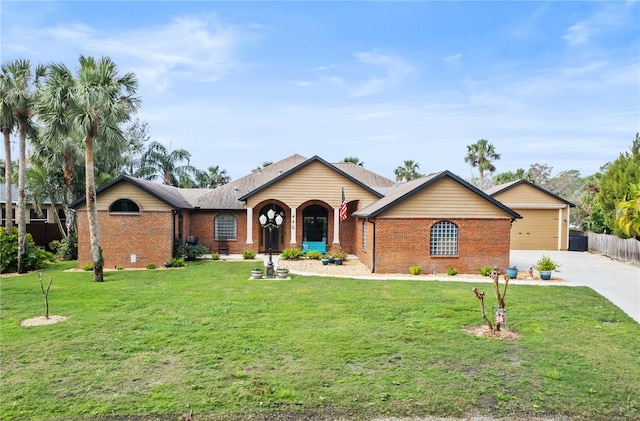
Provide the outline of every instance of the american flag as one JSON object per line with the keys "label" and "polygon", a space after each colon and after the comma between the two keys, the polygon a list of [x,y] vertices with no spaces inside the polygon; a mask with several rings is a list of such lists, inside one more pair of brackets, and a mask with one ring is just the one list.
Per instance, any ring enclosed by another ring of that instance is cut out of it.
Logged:
{"label": "american flag", "polygon": [[340,221],[344,221],[347,217],[347,207],[344,190],[344,187],[342,187],[342,199],[339,210],[339,215]]}

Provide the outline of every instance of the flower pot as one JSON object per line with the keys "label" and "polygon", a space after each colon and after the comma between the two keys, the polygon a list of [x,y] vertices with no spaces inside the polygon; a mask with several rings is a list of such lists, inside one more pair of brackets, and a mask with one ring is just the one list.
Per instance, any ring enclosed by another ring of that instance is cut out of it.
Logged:
{"label": "flower pot", "polygon": [[277,278],[280,279],[284,279],[288,278],[289,270],[287,269],[277,269],[276,272]]}
{"label": "flower pot", "polygon": [[541,280],[550,280],[551,278],[552,271],[548,270],[550,271],[539,271]]}
{"label": "flower pot", "polygon": [[507,268],[506,270],[506,274],[512,279],[516,279],[518,274],[518,269],[512,268]]}
{"label": "flower pot", "polygon": [[263,270],[259,269],[252,269],[251,272],[251,278],[254,279],[262,279],[263,274]]}
{"label": "flower pot", "polygon": [[328,259],[328,263],[334,263],[334,259],[333,257],[329,257]]}
{"label": "flower pot", "polygon": [[334,264],[338,265],[342,265],[343,261],[343,259],[341,258],[334,258]]}
{"label": "flower pot", "polygon": [[329,259],[321,259],[323,265],[328,265],[329,261]]}

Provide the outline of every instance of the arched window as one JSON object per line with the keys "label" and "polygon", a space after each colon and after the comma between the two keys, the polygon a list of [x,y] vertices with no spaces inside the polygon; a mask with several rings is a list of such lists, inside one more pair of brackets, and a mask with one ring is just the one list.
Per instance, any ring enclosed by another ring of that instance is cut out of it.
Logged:
{"label": "arched window", "polygon": [[237,239],[237,220],[235,216],[231,214],[227,213],[222,213],[217,215],[214,220],[214,239],[218,240],[221,239]]}
{"label": "arched window", "polygon": [[140,213],[140,209],[138,205],[133,201],[129,199],[118,199],[111,204],[109,208],[109,213]]}
{"label": "arched window", "polygon": [[440,221],[432,226],[430,232],[430,254],[433,256],[454,256],[458,255],[458,227],[450,221]]}

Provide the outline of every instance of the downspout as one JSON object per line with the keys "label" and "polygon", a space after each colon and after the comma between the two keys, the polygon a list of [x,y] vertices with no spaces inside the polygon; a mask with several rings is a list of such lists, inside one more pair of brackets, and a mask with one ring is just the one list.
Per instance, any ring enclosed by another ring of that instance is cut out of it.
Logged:
{"label": "downspout", "polygon": [[367,218],[367,222],[370,222],[373,226],[373,230],[372,259],[372,273],[375,273],[376,257],[376,225],[375,221],[370,219],[371,218]]}

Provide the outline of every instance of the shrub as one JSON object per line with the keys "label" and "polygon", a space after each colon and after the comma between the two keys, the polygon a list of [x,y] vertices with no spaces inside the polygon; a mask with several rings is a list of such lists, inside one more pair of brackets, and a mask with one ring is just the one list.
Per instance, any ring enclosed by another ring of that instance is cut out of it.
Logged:
{"label": "shrub", "polygon": [[416,265],[414,266],[410,266],[409,270],[411,275],[419,275],[421,272],[421,266]]}
{"label": "shrub", "polygon": [[328,253],[330,257],[334,257],[332,258],[337,259],[347,260],[348,255],[347,254],[346,252],[335,250],[333,250]]}
{"label": "shrub", "polygon": [[185,244],[180,246],[179,253],[180,255],[184,255],[188,259],[192,260],[207,253],[208,250],[206,246],[200,245]]}
{"label": "shrub", "polygon": [[155,263],[148,263],[146,266],[146,268],[152,270],[152,269],[156,269],[156,267]]}
{"label": "shrub", "polygon": [[243,253],[243,258],[246,259],[251,259],[255,258],[256,254],[255,251],[254,251],[250,249],[246,249]]}
{"label": "shrub", "polygon": [[72,232],[68,237],[63,239],[60,241],[54,240],[49,244],[49,248],[53,250],[58,259],[65,260],[77,260],[77,232]]}
{"label": "shrub", "polygon": [[458,271],[458,270],[452,267],[448,267],[446,271],[447,275],[451,275],[452,276],[457,275]]}
{"label": "shrub", "polygon": [[212,260],[219,260],[220,258],[220,254],[218,253],[212,253]]}
{"label": "shrub", "polygon": [[306,253],[307,258],[315,260],[320,260],[322,257],[322,253],[319,251],[315,250],[311,250]]}
{"label": "shrub", "polygon": [[304,256],[304,252],[301,249],[297,248],[291,248],[283,250],[280,257],[285,260],[295,260],[299,259]]}
{"label": "shrub", "polygon": [[[14,228],[13,233],[9,234],[4,227],[0,227],[0,273],[18,272],[18,229]],[[24,266],[26,271],[34,270],[46,267],[55,261],[55,255],[42,249],[37,248],[34,243],[31,234],[26,234],[25,243]]]}
{"label": "shrub", "polygon": [[548,271],[555,270],[559,272],[558,268],[561,266],[561,265],[554,261],[547,255],[543,255],[539,261],[537,262],[535,266],[534,266],[536,270],[541,271]]}
{"label": "shrub", "polygon": [[92,271],[93,269],[93,264],[91,263],[87,263],[83,265],[82,269],[85,271]]}
{"label": "shrub", "polygon": [[484,267],[479,268],[479,274],[481,274],[483,276],[488,276],[492,274],[493,270],[492,266],[488,265],[482,266]]}
{"label": "shrub", "polygon": [[118,265],[116,268],[116,270],[120,270],[119,271],[123,270],[123,266],[122,265]]}
{"label": "shrub", "polygon": [[166,264],[167,267],[182,267],[186,264],[185,263],[183,258],[172,258],[167,261]]}

